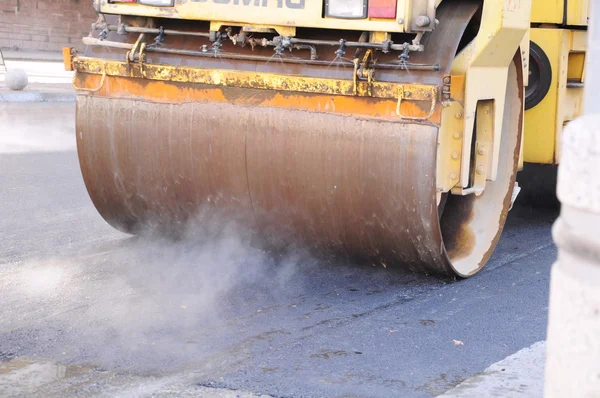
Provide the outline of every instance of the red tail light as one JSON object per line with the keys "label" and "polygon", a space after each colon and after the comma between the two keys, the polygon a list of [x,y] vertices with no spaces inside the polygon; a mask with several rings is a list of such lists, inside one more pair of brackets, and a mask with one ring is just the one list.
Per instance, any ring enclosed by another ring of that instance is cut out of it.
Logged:
{"label": "red tail light", "polygon": [[394,19],[396,18],[396,14],[397,0],[369,0],[368,9],[368,18],[387,18]]}

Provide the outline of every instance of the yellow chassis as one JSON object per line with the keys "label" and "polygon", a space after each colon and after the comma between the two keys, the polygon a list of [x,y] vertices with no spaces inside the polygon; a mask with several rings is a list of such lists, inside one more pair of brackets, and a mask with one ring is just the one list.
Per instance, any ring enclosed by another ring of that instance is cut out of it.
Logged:
{"label": "yellow chassis", "polygon": [[[554,164],[560,163],[560,135],[566,123],[578,116],[582,109],[583,97],[584,67],[587,33],[585,31],[549,27],[531,29],[531,40],[539,45],[548,57],[552,70],[552,81],[549,91],[539,104],[525,112],[525,131],[524,160],[531,163]],[[572,84],[576,82],[581,84]]]}
{"label": "yellow chassis", "polygon": [[590,0],[568,0],[559,1],[533,0],[531,17],[532,27],[530,33],[531,41],[540,46],[548,58],[552,72],[550,89],[539,104],[525,112],[524,162],[547,164],[557,164],[560,159],[560,135],[565,124],[576,117],[581,113],[583,100],[583,84],[585,80],[585,59],[588,17]]}

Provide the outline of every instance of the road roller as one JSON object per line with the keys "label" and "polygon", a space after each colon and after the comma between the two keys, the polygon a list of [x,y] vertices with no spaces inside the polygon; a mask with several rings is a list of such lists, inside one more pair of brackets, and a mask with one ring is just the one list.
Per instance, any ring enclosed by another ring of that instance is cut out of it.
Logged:
{"label": "road roller", "polygon": [[65,67],[75,71],[77,148],[83,178],[93,204],[108,223],[123,232],[174,231],[185,227],[191,219],[201,222],[204,216],[233,217],[269,247],[303,247],[315,253],[331,254],[383,267],[469,278],[482,269],[495,247],[518,189],[515,178],[524,157],[523,132],[528,73],[531,0],[93,0],[99,18],[84,39],[85,51],[64,49]]}

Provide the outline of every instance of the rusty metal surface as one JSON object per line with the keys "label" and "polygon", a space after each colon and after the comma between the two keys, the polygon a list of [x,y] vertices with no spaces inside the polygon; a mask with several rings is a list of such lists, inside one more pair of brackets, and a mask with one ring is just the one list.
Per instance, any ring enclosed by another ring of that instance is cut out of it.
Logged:
{"label": "rusty metal surface", "polygon": [[226,104],[201,103],[168,105],[130,100],[79,96],[77,107],[78,117],[77,130],[87,134],[78,136],[78,147],[83,174],[91,197],[102,215],[112,224],[126,230],[145,223],[157,225],[183,221],[205,211],[234,209],[236,216],[257,227],[272,245],[296,242],[315,248],[366,258],[387,266],[402,264],[417,269],[427,266],[444,273],[441,246],[432,172],[435,168],[437,128],[430,126],[362,120],[341,116],[280,109],[242,107]]}
{"label": "rusty metal surface", "polygon": [[[436,193],[437,122],[411,122],[394,117],[393,100],[313,94],[147,80],[139,77],[105,76],[106,82],[97,92],[81,92],[77,99],[77,143],[83,177],[94,204],[105,219],[115,227],[131,232],[143,227],[178,229],[189,219],[209,212],[233,215],[274,247],[293,242],[320,252],[333,252],[388,267],[400,266],[413,270],[469,276],[481,269],[495,245],[508,211],[517,158],[506,163],[498,183],[489,184],[481,197],[449,197],[443,209],[438,212]],[[461,36],[476,8],[466,7],[446,8],[440,14],[448,13],[439,30],[446,38],[432,42],[422,61],[435,60],[443,66],[439,72],[390,73],[384,81],[438,84],[448,70]],[[220,66],[230,69],[333,78],[348,78],[348,70],[276,63],[250,64],[246,61],[162,57],[151,59],[147,62],[210,68]],[[519,150],[519,114],[510,114],[502,157],[509,159]],[[80,87],[97,87],[100,76],[81,72],[76,79]],[[88,49],[87,56],[117,59],[115,49]],[[513,79],[511,97],[517,109],[520,102],[514,91],[518,80]],[[186,38],[178,44],[191,43]]]}

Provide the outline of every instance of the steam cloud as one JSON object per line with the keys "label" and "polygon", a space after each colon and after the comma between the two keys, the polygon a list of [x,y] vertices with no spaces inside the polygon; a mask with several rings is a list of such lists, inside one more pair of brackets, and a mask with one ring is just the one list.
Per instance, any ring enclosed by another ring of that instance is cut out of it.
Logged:
{"label": "steam cloud", "polygon": [[[55,358],[65,362],[88,363],[108,369],[125,369],[151,373],[166,369],[175,371],[193,365],[195,370],[229,362],[234,366],[237,359],[249,354],[241,339],[227,339],[227,333],[243,333],[243,324],[249,313],[258,315],[277,297],[298,295],[303,287],[287,284],[297,271],[299,262],[310,262],[307,254],[293,249],[277,254],[266,251],[255,241],[255,236],[239,226],[237,222],[215,217],[190,224],[182,238],[175,240],[154,236],[125,239],[117,249],[102,253],[83,254],[69,259],[58,258],[14,264],[0,271],[0,323],[2,327],[0,338],[0,352],[15,356]],[[227,347],[228,341],[238,341],[237,346]],[[230,354],[223,358],[223,351]]]}
{"label": "steam cloud", "polygon": [[40,152],[73,150],[75,146],[74,127],[74,119],[75,105],[71,103],[58,104],[54,103],[32,103],[25,105],[17,103],[0,103],[0,119],[2,123],[0,130],[0,153],[17,153],[34,151]]}

